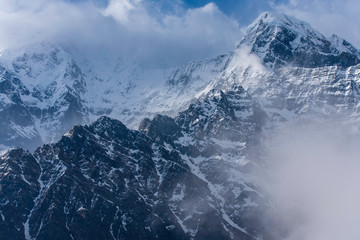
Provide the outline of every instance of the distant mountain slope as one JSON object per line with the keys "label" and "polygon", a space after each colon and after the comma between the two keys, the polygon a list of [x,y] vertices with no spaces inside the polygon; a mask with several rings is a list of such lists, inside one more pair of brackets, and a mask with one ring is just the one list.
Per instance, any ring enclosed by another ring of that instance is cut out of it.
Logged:
{"label": "distant mountain slope", "polygon": [[94,122],[100,115],[106,115],[120,120],[132,128],[136,128],[143,117],[152,117],[158,114],[166,114],[172,116],[185,109],[193,102],[205,95],[212,89],[226,90],[238,85],[243,86],[268,114],[278,119],[285,119],[298,116],[305,112],[312,112],[320,114],[338,113],[344,110],[357,116],[360,52],[345,40],[335,36],[327,38],[306,23],[284,14],[266,12],[262,14],[249,26],[243,39],[233,52],[203,61],[191,62],[186,65],[164,70],[158,69],[145,69],[135,63],[120,59],[108,63],[107,68],[97,66],[95,60],[88,61],[54,43],[45,42],[20,50],[4,51],[0,58],[2,69],[1,82],[2,86],[1,105],[3,109],[0,115],[3,120],[3,134],[0,140],[1,146],[18,146],[33,149],[42,142],[51,142],[56,140],[75,124]]}

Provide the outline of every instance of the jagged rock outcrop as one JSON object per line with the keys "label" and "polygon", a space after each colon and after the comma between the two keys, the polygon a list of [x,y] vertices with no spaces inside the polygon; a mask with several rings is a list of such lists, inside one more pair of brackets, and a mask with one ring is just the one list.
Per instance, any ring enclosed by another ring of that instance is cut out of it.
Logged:
{"label": "jagged rock outcrop", "polygon": [[[88,126],[75,126],[55,144],[41,146],[32,154],[21,149],[10,150],[1,156],[1,189],[0,210],[2,218],[0,222],[1,236],[19,239],[157,239],[252,239],[263,234],[256,225],[246,223],[246,219],[256,219],[255,215],[243,215],[243,209],[249,210],[259,196],[244,180],[240,183],[242,169],[230,169],[238,164],[227,162],[228,169],[239,175],[235,182],[233,177],[230,182],[225,182],[226,176],[212,176],[218,169],[210,169],[212,162],[223,151],[210,132],[219,131],[222,118],[232,119],[233,123],[241,124],[239,112],[235,115],[234,109],[239,109],[239,104],[234,108],[226,98],[226,94],[221,92],[213,92],[202,102],[195,103],[196,108],[191,107],[176,119],[160,115],[151,120],[145,119],[140,127],[140,132],[128,129],[120,122],[104,116]],[[203,114],[202,124],[209,118],[207,133],[199,129],[190,131],[184,118],[189,119],[201,108],[209,110]],[[192,134],[195,142],[208,141],[204,138],[214,139],[212,145],[217,146],[218,151],[210,153],[199,145],[190,146],[181,139]],[[247,94],[240,88],[229,93],[230,99],[241,100]],[[246,201],[250,206],[234,207],[225,198],[234,201]],[[198,152],[213,159],[201,159],[190,151],[197,148]],[[243,111],[251,118],[251,106]],[[235,146],[240,139],[228,138]],[[215,111],[220,111],[211,120],[208,116]],[[10,209],[15,209],[18,214],[14,214]],[[220,191],[220,186],[228,188]],[[16,182],[15,187],[9,182]],[[227,137],[221,136],[222,141]]]}

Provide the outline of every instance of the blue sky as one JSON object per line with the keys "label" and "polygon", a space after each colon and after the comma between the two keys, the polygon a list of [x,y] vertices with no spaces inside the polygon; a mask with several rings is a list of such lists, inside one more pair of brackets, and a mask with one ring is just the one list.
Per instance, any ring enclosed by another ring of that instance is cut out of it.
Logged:
{"label": "blue sky", "polygon": [[[265,11],[272,10],[271,5],[278,4],[285,1],[276,0],[278,1],[254,0],[215,0],[214,3],[218,5],[221,10],[228,15],[235,18],[240,22],[244,24],[248,24],[249,23],[258,16],[261,12]],[[184,5],[187,7],[200,7],[212,1],[206,0],[184,0]]]}

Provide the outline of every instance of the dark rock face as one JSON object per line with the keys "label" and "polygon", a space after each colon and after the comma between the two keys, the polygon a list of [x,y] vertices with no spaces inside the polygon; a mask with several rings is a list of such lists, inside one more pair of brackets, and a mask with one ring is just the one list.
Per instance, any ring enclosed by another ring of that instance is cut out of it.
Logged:
{"label": "dark rock face", "polygon": [[180,128],[175,121],[175,120],[167,116],[161,115],[156,115],[152,121],[151,120],[147,118],[145,119],[140,123],[139,130],[156,142],[162,143],[167,142],[171,142],[171,140],[175,137],[180,135]]}
{"label": "dark rock face", "polygon": [[0,205],[1,209],[0,224],[0,237],[6,239],[24,239],[24,224],[27,220],[27,216],[34,205],[34,200],[37,196],[40,188],[37,178],[39,177],[41,170],[34,157],[28,152],[21,149],[14,149],[2,156],[0,162]]}
{"label": "dark rock face", "polygon": [[[253,166],[251,162],[241,164],[241,159],[252,159],[253,147],[257,146],[258,136],[267,117],[258,105],[241,86],[235,86],[226,92],[215,90],[211,91],[204,99],[193,104],[172,121],[168,117],[160,116],[155,117],[152,121],[146,118],[140,126],[139,131],[143,132],[154,140],[161,139],[167,147],[177,151],[187,162],[191,170],[203,179],[211,189],[215,186],[218,190],[213,189],[213,193],[218,197],[221,212],[232,220],[235,225],[243,227],[250,236],[255,236],[266,234],[262,226],[259,212],[266,208],[266,200],[259,196],[254,185],[248,182],[244,177]],[[164,130],[170,128],[174,130],[167,135]],[[246,201],[252,202],[247,206]]]}
{"label": "dark rock face", "polygon": [[[32,154],[19,149],[11,150],[1,156],[0,162],[1,200],[0,238],[23,239],[35,238],[40,239],[253,239],[263,234],[262,229],[255,224],[258,220],[255,215],[249,215],[250,207],[235,207],[234,202],[248,201],[261,203],[262,199],[244,181],[238,182],[245,168],[233,168],[239,164],[217,160],[216,156],[225,151],[215,138],[217,134],[222,141],[228,140],[237,143],[248,140],[243,131],[256,132],[256,123],[251,123],[255,104],[240,86],[227,93],[213,90],[202,102],[197,102],[175,119],[160,115],[151,120],[145,119],[140,126],[139,131],[129,130],[121,122],[106,117],[102,117],[89,126],[75,126],[57,143],[40,147]],[[232,171],[240,176],[229,180],[226,173]],[[184,136],[191,137],[194,144],[188,144],[182,140]],[[228,136],[227,127],[235,127],[234,133]],[[248,118],[248,122],[239,120]],[[194,121],[201,118],[201,122]]]}
{"label": "dark rock face", "polygon": [[215,137],[220,139],[233,140],[235,141],[248,140],[245,138],[254,136],[254,132],[247,132],[250,131],[255,131],[256,123],[254,120],[254,115],[256,111],[255,106],[256,104],[241,86],[232,86],[234,87],[225,93],[219,90],[215,90],[211,91],[203,102],[199,101],[193,104],[185,111],[180,113],[176,120],[177,124],[181,126],[188,134],[193,134],[196,139],[201,139]]}

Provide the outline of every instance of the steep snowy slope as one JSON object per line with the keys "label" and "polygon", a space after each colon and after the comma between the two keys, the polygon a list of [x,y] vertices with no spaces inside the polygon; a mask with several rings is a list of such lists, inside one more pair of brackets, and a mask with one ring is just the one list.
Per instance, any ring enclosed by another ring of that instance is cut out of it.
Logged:
{"label": "steep snowy slope", "polygon": [[289,65],[307,68],[316,67],[331,66],[335,65],[345,67],[353,66],[359,62],[360,52],[345,40],[341,39],[334,35],[330,38],[326,38],[320,33],[312,28],[309,24],[287,15],[279,13],[270,13],[266,12],[262,14],[247,28],[246,35],[237,48],[241,48],[246,45],[251,47],[251,52],[260,57],[265,65],[269,67],[279,67]]}
{"label": "steep snowy slope", "polygon": [[227,54],[213,59],[196,62],[191,62],[184,66],[168,69],[145,69],[135,63],[130,63],[122,61],[116,63],[110,74],[104,78],[99,78],[97,73],[93,69],[87,76],[89,80],[86,96],[87,105],[90,112],[89,117],[95,120],[100,114],[106,114],[112,117],[119,119],[132,128],[136,128],[143,117],[151,117],[160,113],[174,116],[181,110],[185,109],[189,103],[198,97],[197,93],[201,91],[208,85],[210,81],[222,71],[228,59]]}
{"label": "steep snowy slope", "polygon": [[15,75],[7,71],[4,67],[0,66],[0,126],[1,124],[0,133],[0,149],[5,148],[10,145],[17,145],[27,147],[27,148],[32,147],[32,144],[41,144],[41,138],[35,126],[35,123],[29,110],[22,100],[21,98],[21,94],[29,94],[28,90]]}
{"label": "steep snowy slope", "polygon": [[[213,82],[210,86],[225,89],[235,84],[241,84],[253,98],[257,100],[265,111],[276,120],[288,120],[295,117],[301,117],[308,114],[346,118],[350,116],[357,118],[358,114],[360,74],[360,65],[358,64],[360,57],[359,51],[345,41],[333,37],[329,39],[324,37],[305,23],[285,15],[263,13],[247,30],[247,34],[240,44],[227,68]],[[247,49],[250,53],[251,64],[247,66],[240,62],[245,60],[243,49]],[[280,45],[287,49],[279,49]]]}
{"label": "steep snowy slope", "polygon": [[[166,69],[147,69],[135,63],[120,59],[107,62],[88,61],[81,58],[78,53],[67,51],[55,44],[43,43],[26,49],[1,53],[0,62],[6,72],[18,80],[18,86],[6,91],[19,96],[19,102],[15,107],[28,115],[26,123],[20,124],[13,121],[4,128],[8,136],[18,136],[16,143],[8,137],[1,140],[0,144],[7,146],[20,146],[34,148],[40,141],[47,142],[56,140],[76,123],[89,123],[103,114],[120,120],[131,128],[135,129],[144,117],[152,117],[158,114],[166,114],[172,116],[185,109],[193,102],[207,94],[212,89],[227,90],[236,85],[242,86],[256,100],[272,119],[278,121],[299,117],[306,113],[331,115],[335,113],[350,115],[357,119],[359,75],[359,66],[360,52],[345,40],[335,36],[328,38],[315,30],[308,24],[287,15],[275,13],[262,13],[248,28],[245,36],[233,52],[203,61],[191,62],[183,66]],[[8,93],[2,97],[2,105],[9,106],[11,97]],[[1,114],[5,120],[8,115],[7,110]],[[33,136],[39,140],[33,141]]]}
{"label": "steep snowy slope", "polygon": [[[44,142],[57,140],[61,135],[75,124],[82,121],[87,114],[83,106],[84,97],[83,96],[86,90],[86,84],[81,70],[68,54],[59,47],[53,44],[43,43],[24,49],[20,49],[16,51],[6,51],[2,53],[0,60],[1,64],[5,68],[0,82],[4,85],[3,91],[7,92],[7,96],[18,96],[19,100],[13,101],[12,108],[22,108],[27,115],[25,118],[19,111],[10,111],[7,106],[1,115],[11,119],[15,119],[13,128],[16,133],[14,134],[20,142],[14,143],[6,139],[1,140],[4,145],[17,146],[27,146],[33,148],[42,141],[33,142],[31,136],[35,135],[40,136]],[[28,121],[26,128],[16,122]],[[5,83],[13,78],[12,85]],[[6,75],[11,76],[10,79]],[[22,144],[24,141],[26,145]]]}
{"label": "steep snowy slope", "polygon": [[[18,146],[33,149],[43,142],[51,142],[59,139],[61,135],[71,128],[75,124],[93,121],[104,114],[121,120],[131,127],[136,128],[142,118],[154,116],[159,113],[166,113],[174,116],[179,110],[185,109],[192,100],[196,98],[195,92],[202,90],[223,68],[228,56],[221,56],[217,58],[200,62],[193,62],[181,67],[169,69],[145,69],[133,62],[118,60],[109,63],[106,72],[102,72],[103,68],[92,64],[77,63],[75,59],[80,59],[76,56],[72,56],[60,46],[53,43],[45,42],[23,49],[2,52],[0,58],[0,63],[3,67],[1,80],[3,85],[2,105],[9,106],[11,95],[18,95],[16,109],[23,108],[27,115],[27,123],[22,125],[12,121],[11,126],[4,127],[10,137],[2,138],[0,143],[6,146]],[[11,118],[19,120],[22,115],[17,115],[17,111],[13,111]],[[11,141],[12,131],[19,136],[16,141]],[[15,83],[7,83],[6,79],[10,77],[16,79]],[[8,110],[2,112],[2,117],[9,118]],[[32,136],[39,138],[36,142],[32,141]],[[188,81],[193,78],[198,81]]]}

